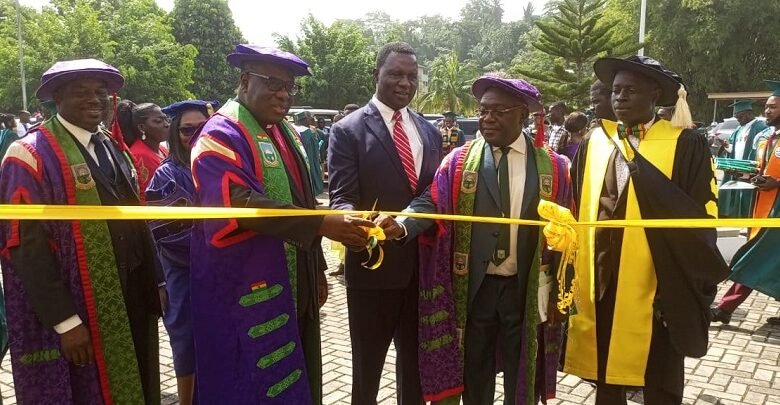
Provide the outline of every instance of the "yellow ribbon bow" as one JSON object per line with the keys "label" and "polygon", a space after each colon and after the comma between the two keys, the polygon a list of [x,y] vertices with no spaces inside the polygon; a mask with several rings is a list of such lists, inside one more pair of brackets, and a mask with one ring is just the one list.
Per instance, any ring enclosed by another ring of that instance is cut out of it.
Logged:
{"label": "yellow ribbon bow", "polygon": [[[384,252],[380,243],[378,242],[386,240],[386,237],[382,228],[378,226],[371,228],[363,228],[368,234],[368,239],[366,249],[368,253],[368,258],[360,265],[369,270],[376,270],[381,266],[384,256]],[[361,215],[365,219],[372,219],[376,214],[376,206],[379,199],[376,199],[372,207],[371,212]],[[370,264],[373,256],[373,252],[376,247],[378,250],[378,256],[374,264]]]}
{"label": "yellow ribbon bow", "polygon": [[[382,247],[378,242],[386,240],[386,237],[382,228],[378,226],[371,228],[364,228],[368,234],[368,242],[366,248],[369,254],[367,260],[361,263],[361,265],[368,270],[376,270],[383,263],[384,253]],[[374,255],[373,252],[375,248],[378,249],[378,256],[376,262],[372,265],[370,264]]]}
{"label": "yellow ribbon bow", "polygon": [[549,201],[541,200],[538,207],[538,212],[541,218],[550,221],[543,227],[543,233],[551,250],[563,253],[556,274],[559,287],[557,307],[562,314],[566,314],[574,301],[576,292],[574,279],[567,290],[566,275],[567,266],[574,263],[578,247],[577,236],[574,226],[577,222],[570,210]]}

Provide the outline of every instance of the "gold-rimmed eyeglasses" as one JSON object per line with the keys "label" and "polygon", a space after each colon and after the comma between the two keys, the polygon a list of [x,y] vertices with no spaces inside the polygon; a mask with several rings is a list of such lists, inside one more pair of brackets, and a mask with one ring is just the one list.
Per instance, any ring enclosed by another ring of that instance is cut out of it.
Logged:
{"label": "gold-rimmed eyeglasses", "polygon": [[294,82],[290,81],[285,81],[280,79],[257,73],[249,71],[245,71],[246,74],[260,78],[264,80],[268,89],[273,92],[277,92],[285,89],[290,96],[298,94],[302,87]]}
{"label": "gold-rimmed eyeglasses", "polygon": [[477,114],[480,118],[484,118],[491,114],[495,117],[498,118],[511,111],[527,107],[524,105],[517,105],[519,106],[510,107],[503,109],[487,109],[481,108],[477,110]]}

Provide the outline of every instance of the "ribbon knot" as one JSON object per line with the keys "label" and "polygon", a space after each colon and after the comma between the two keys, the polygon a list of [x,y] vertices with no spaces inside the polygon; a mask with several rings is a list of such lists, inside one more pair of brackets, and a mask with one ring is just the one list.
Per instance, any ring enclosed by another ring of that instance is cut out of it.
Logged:
{"label": "ribbon knot", "polygon": [[577,235],[574,226],[577,222],[570,210],[547,200],[541,200],[538,207],[539,216],[548,221],[543,230],[549,249],[562,253],[562,257],[557,270],[556,275],[559,287],[557,305],[559,311],[565,315],[575,300],[576,291],[575,284],[573,278],[567,288],[566,278],[568,265],[573,264],[575,260],[578,248]]}

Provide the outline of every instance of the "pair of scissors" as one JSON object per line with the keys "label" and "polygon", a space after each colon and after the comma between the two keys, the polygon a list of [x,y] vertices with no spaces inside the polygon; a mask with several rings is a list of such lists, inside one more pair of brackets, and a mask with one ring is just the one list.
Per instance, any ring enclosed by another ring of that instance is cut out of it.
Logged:
{"label": "pair of scissors", "polygon": [[[360,265],[369,270],[376,270],[381,266],[384,256],[383,248],[379,243],[380,240],[384,240],[385,236],[382,228],[377,227],[367,229],[368,235],[368,240],[366,248],[368,252],[368,258]],[[378,198],[375,200],[370,213],[364,215],[364,219],[372,219],[377,216],[376,207],[378,202]],[[370,264],[374,255],[374,250],[378,248],[378,257],[373,265]]]}

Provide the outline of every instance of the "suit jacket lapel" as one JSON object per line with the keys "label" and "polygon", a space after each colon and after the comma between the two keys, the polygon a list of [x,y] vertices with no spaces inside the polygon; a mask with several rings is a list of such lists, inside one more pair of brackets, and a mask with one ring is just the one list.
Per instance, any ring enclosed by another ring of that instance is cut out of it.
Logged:
{"label": "suit jacket lapel", "polygon": [[388,155],[393,166],[398,173],[408,183],[408,179],[402,165],[396,149],[395,144],[380,113],[374,104],[370,102],[366,110],[364,119],[369,131],[379,142],[383,147]]}
{"label": "suit jacket lapel", "polygon": [[127,164],[123,153],[118,150],[111,141],[103,140],[102,142],[104,147],[109,151],[115,165],[115,171],[117,178],[117,183],[120,181],[124,181],[130,190],[132,191],[135,198],[140,202],[139,192],[141,193],[146,190],[137,190],[133,183],[131,170]]}
{"label": "suit jacket lapel", "polygon": [[532,215],[537,212],[529,213],[529,210],[533,208],[535,210],[539,200],[539,185],[538,172],[536,162],[536,157],[533,144],[529,137],[525,137],[526,143],[526,179],[524,188],[524,192],[521,211],[521,218],[529,219],[532,217],[538,217],[538,215]]}
{"label": "suit jacket lapel", "polygon": [[[526,174],[521,212],[521,219],[539,219],[537,208],[540,199],[539,192],[539,175],[536,162],[536,156],[533,145],[533,141],[529,137],[525,137],[526,141]],[[517,233],[517,245],[516,245],[518,261],[518,276],[523,283],[528,281],[526,269],[530,269],[534,253],[534,247],[538,244],[539,227],[519,226]]]}
{"label": "suit jacket lapel", "polygon": [[480,176],[482,180],[480,183],[486,187],[495,205],[500,209],[501,205],[500,200],[500,195],[498,187],[498,181],[492,148],[489,144],[486,143],[484,148],[483,157],[483,162],[480,171]]}

